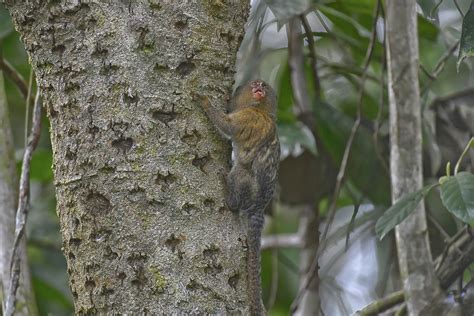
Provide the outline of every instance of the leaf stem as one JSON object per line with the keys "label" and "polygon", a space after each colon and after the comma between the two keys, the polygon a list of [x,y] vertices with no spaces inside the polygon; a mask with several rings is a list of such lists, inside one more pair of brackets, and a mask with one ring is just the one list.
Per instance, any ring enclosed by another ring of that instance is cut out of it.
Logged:
{"label": "leaf stem", "polygon": [[474,148],[474,137],[472,137],[464,149],[455,166],[454,173],[454,175],[457,175],[458,173],[459,168],[462,161],[465,156],[471,147]]}

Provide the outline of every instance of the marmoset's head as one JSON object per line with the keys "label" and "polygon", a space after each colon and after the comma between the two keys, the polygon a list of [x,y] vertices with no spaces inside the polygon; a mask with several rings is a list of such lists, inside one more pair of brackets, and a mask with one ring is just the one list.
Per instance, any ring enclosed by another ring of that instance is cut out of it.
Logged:
{"label": "marmoset's head", "polygon": [[276,111],[277,100],[275,92],[270,85],[261,80],[253,80],[243,85],[238,87],[235,91],[230,110],[233,111],[244,108],[249,107],[256,107],[268,112],[269,114],[274,115]]}

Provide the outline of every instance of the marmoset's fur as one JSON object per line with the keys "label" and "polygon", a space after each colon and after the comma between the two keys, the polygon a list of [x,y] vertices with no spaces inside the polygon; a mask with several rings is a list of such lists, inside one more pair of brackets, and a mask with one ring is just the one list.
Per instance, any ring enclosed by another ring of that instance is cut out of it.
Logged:
{"label": "marmoset's fur", "polygon": [[273,197],[278,171],[280,148],[276,127],[276,94],[270,86],[261,80],[254,80],[238,88],[233,97],[230,104],[230,113],[226,114],[222,111],[210,105],[207,97],[200,97],[200,104],[215,127],[232,140],[233,150],[233,165],[231,171],[226,177],[226,204],[230,210],[242,212],[248,216],[248,281],[251,306],[250,311],[251,315],[264,315],[264,309],[261,297],[260,262],[260,242],[264,219],[264,210]]}

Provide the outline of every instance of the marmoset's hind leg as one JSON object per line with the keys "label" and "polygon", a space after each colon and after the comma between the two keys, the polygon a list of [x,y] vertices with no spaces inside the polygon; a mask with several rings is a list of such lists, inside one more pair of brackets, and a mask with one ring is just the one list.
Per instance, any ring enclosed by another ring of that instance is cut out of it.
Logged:
{"label": "marmoset's hind leg", "polygon": [[236,212],[242,211],[250,209],[253,205],[254,201],[253,196],[254,196],[252,183],[253,183],[251,176],[248,172],[249,171],[234,167],[231,171],[225,178],[225,201],[227,206],[231,211]]}

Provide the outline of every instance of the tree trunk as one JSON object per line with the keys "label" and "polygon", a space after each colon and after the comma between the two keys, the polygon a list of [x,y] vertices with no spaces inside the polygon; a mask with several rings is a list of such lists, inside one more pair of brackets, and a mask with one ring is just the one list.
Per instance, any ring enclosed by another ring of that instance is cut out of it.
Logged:
{"label": "tree trunk", "polygon": [[[13,138],[10,126],[9,119],[6,95],[4,89],[4,81],[2,72],[0,70],[0,246],[0,301],[5,302],[6,300],[5,295],[9,288],[10,284],[10,272],[11,250],[13,246],[15,231],[15,216],[17,208],[18,192],[18,186],[14,153]],[[34,294],[32,288],[28,263],[25,238],[22,238],[18,249],[20,256],[20,283],[17,291],[16,310],[16,315],[34,315],[38,314]]]}
{"label": "tree trunk", "polygon": [[[391,169],[392,199],[394,203],[403,195],[420,189],[423,184],[421,151],[422,147],[421,130],[421,108],[419,95],[418,66],[418,49],[417,26],[416,1],[412,0],[387,1],[387,19],[386,28],[388,61],[390,113]],[[423,203],[421,203],[412,215],[396,227],[396,238],[400,271],[404,285],[409,315],[428,315],[424,311],[432,305],[435,299],[441,292],[433,267],[428,239],[426,219]]]}
{"label": "tree trunk", "polygon": [[51,123],[57,205],[76,313],[81,314],[218,314],[247,312],[247,290],[245,264],[244,230],[240,226],[239,220],[224,208],[222,186],[217,171],[225,167],[229,147],[224,143],[192,100],[192,92],[201,93],[222,104],[232,83],[235,55],[241,40],[248,11],[248,1],[199,1],[18,1],[6,1],[32,62]]}

